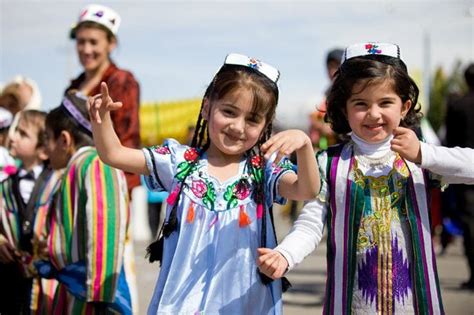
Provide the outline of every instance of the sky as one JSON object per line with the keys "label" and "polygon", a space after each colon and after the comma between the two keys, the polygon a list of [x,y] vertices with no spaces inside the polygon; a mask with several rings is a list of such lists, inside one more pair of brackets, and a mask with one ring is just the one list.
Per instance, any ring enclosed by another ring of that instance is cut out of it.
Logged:
{"label": "sky", "polygon": [[447,0],[323,1],[271,1],[153,1],[149,0],[92,2],[86,1],[0,0],[0,82],[5,83],[19,73],[31,78],[39,84],[43,100],[43,109],[47,110],[59,105],[62,94],[69,81],[81,72],[75,49],[75,42],[68,38],[70,28],[77,19],[82,8],[89,3],[99,3],[112,7],[122,16],[122,22],[118,34],[119,46],[111,56],[118,66],[132,71],[141,85],[141,101],[168,101],[200,97],[229,52],[236,52],[257,58],[278,68],[282,74],[279,81],[280,97],[277,114],[277,123],[290,127],[306,124],[308,115],[315,107],[329,83],[325,68],[325,56],[328,50],[337,47],[344,47],[357,42],[374,41],[397,43],[401,48],[402,57],[412,73],[432,73],[439,65],[448,72],[458,60],[465,64],[474,61],[474,1]]}

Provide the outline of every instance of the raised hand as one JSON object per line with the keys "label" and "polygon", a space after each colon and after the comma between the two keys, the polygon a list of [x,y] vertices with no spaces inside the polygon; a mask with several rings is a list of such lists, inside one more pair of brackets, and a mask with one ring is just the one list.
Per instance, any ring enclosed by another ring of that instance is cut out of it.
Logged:
{"label": "raised hand", "polygon": [[118,109],[118,108],[122,107],[122,103],[113,101],[109,94],[107,83],[103,82],[101,84],[101,93],[88,98],[88,105],[89,113],[91,121],[100,124],[107,112]]}
{"label": "raised hand", "polygon": [[277,279],[282,277],[286,272],[288,268],[288,262],[280,252],[267,248],[258,248],[257,252],[259,256],[257,259],[257,265],[260,271],[267,276],[273,279]]}
{"label": "raised hand", "polygon": [[399,153],[401,157],[412,162],[417,163],[421,163],[421,154],[420,143],[414,131],[410,129],[401,127],[398,127],[393,130],[394,137],[391,141],[391,149],[394,151]]}
{"label": "raised hand", "polygon": [[312,145],[310,139],[303,131],[295,129],[283,131],[274,135],[267,141],[263,144],[261,148],[264,153],[264,157],[268,160],[272,155],[273,153],[278,152],[274,163],[278,163],[284,156],[288,156],[292,153],[306,146],[312,149]]}

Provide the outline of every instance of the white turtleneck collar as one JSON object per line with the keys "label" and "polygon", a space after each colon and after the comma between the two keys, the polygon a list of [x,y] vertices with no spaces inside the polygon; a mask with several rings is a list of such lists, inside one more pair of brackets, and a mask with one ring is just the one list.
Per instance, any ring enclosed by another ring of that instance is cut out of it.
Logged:
{"label": "white turtleneck collar", "polygon": [[369,143],[359,137],[352,131],[350,134],[352,140],[358,148],[358,151],[362,154],[371,158],[378,158],[383,156],[387,154],[391,149],[390,141],[393,139],[393,135],[391,135],[385,139],[380,142],[376,143]]}

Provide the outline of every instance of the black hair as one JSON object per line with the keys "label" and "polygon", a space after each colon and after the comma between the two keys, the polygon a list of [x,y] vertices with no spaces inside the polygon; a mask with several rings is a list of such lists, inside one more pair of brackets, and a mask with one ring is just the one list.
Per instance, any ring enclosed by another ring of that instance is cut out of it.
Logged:
{"label": "black hair", "polygon": [[474,63],[470,63],[472,64],[469,64],[464,72],[464,77],[467,84],[470,90],[474,89]]}
{"label": "black hair", "polygon": [[341,64],[343,55],[344,54],[344,50],[339,48],[336,48],[331,50],[327,53],[326,60],[326,64],[328,64],[333,61],[339,63],[337,64]]}
{"label": "black hair", "polygon": [[[94,144],[91,132],[84,127],[76,120],[72,116],[62,104],[48,112],[46,119],[46,127],[52,131],[56,140],[58,138],[62,131],[67,131],[71,134],[77,148],[85,146],[93,146]],[[81,115],[88,121],[90,121],[87,109],[86,100],[81,97],[76,95],[74,91],[70,91],[65,96],[65,98],[69,99]]]}
{"label": "black hair", "polygon": [[400,125],[409,128],[413,128],[417,126],[422,116],[418,102],[419,89],[413,79],[409,76],[404,63],[399,58],[392,58],[388,63],[388,60],[380,61],[376,59],[379,57],[368,56],[371,58],[357,57],[346,60],[341,66],[337,72],[327,98],[327,109],[325,117],[325,121],[330,123],[333,130],[342,137],[351,131],[346,115],[346,105],[347,101],[352,95],[354,86],[359,83],[364,83],[364,88],[371,84],[389,80],[395,92],[401,99],[403,103],[409,100],[413,103]]}

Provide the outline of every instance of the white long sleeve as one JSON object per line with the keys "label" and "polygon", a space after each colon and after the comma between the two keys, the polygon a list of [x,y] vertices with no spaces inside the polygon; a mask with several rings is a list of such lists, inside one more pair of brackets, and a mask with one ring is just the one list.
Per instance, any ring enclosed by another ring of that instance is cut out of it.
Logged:
{"label": "white long sleeve", "polygon": [[327,213],[326,202],[324,202],[318,198],[316,198],[306,203],[302,209],[300,214],[289,233],[280,244],[275,249],[281,253],[289,263],[288,270],[290,270],[299,263],[314,250],[321,240]]}
{"label": "white long sleeve", "polygon": [[449,148],[420,142],[421,146],[422,162],[421,167],[441,176],[444,183],[451,184],[474,184],[474,149],[470,148],[463,148],[459,147]]}

